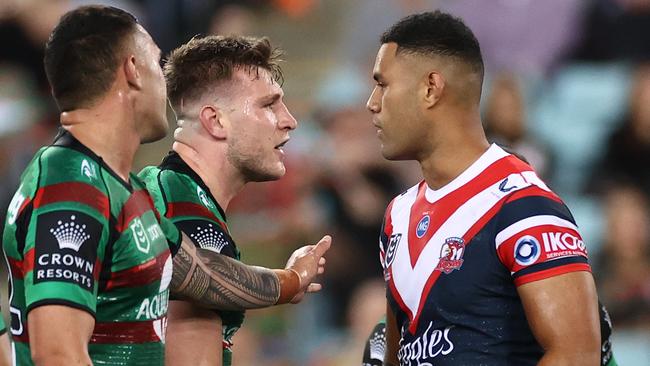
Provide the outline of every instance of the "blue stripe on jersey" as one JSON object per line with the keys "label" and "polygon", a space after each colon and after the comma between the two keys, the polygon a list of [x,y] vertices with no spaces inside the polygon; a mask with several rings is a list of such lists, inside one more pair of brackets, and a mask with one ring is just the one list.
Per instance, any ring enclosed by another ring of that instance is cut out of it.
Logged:
{"label": "blue stripe on jersey", "polygon": [[548,269],[552,268],[556,268],[566,264],[583,263],[588,264],[588,259],[582,256],[571,256],[567,257],[558,259],[532,265],[517,272],[513,274],[513,278],[517,278],[528,274],[542,271]]}
{"label": "blue stripe on jersey", "polygon": [[530,217],[532,211],[537,215],[553,215],[571,222],[575,225],[575,221],[572,215],[566,205],[543,196],[527,196],[511,202],[507,202],[502,208],[499,213],[496,231],[497,234],[509,226],[523,219]]}

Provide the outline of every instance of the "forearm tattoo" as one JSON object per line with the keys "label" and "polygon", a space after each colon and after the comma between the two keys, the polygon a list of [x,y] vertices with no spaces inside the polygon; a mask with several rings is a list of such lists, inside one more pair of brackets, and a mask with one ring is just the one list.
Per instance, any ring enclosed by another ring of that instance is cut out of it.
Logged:
{"label": "forearm tattoo", "polygon": [[215,252],[195,247],[184,240],[183,244],[174,258],[173,263],[173,274],[170,286],[172,298],[187,300],[203,307],[220,310],[237,311],[266,307],[276,304],[280,295],[280,284],[278,278],[273,271],[262,267],[250,266]]}

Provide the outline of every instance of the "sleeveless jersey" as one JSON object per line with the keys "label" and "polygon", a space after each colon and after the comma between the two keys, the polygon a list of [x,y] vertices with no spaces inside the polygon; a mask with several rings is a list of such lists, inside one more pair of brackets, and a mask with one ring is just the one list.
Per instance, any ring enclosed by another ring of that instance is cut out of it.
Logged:
{"label": "sleeveless jersey", "polygon": [[[139,175],[146,184],[148,190],[154,199],[157,210],[172,221],[176,226],[188,236],[197,247],[211,250],[236,259],[240,261],[240,253],[234,241],[230,235],[224,212],[203,181],[181,158],[177,153],[171,152],[163,161],[159,167],[147,167],[142,170]],[[232,358],[232,337],[241,326],[244,318],[244,312],[218,311],[222,320],[223,336],[223,366],[230,366]]]}
{"label": "sleeveless jersey", "polygon": [[22,175],[20,185],[9,207],[3,238],[3,246],[10,272],[10,298],[11,328],[17,365],[34,365],[30,355],[28,327],[29,311],[39,306],[53,304],[70,306],[87,312],[95,318],[95,325],[89,344],[89,353],[94,365],[164,365],[163,347],[169,286],[172,272],[171,254],[180,246],[180,232],[166,219],[160,219],[144,186],[135,175],[131,175],[129,184],[115,174],[101,159],[67,132],[62,132],[52,145],[40,149]]}
{"label": "sleeveless jersey", "polygon": [[530,330],[516,287],[523,284],[574,271],[590,271],[585,246],[570,212],[560,199],[539,179],[530,166],[493,144],[480,158],[458,177],[439,190],[431,190],[423,181],[394,199],[388,206],[380,239],[380,258],[383,266],[389,304],[396,317],[401,336],[398,357],[402,366],[427,365],[535,365],[544,353]]}

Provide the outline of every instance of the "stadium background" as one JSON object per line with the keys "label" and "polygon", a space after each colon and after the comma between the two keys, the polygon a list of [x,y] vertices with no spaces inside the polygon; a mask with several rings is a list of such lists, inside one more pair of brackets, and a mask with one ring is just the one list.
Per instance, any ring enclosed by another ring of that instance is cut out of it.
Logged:
{"label": "stadium background", "polygon": [[[247,263],[278,267],[296,246],[317,240],[325,232],[334,236],[322,293],[310,297],[300,305],[251,312],[235,339],[235,365],[279,366],[290,365],[359,365],[364,339],[384,310],[383,286],[377,258],[377,236],[383,211],[391,197],[419,180],[417,164],[384,162],[364,103],[372,88],[371,72],[380,33],[400,17],[413,12],[441,8],[462,17],[475,32],[483,49],[487,73],[483,101],[483,117],[491,139],[522,153],[570,206],[586,240],[601,299],[609,307],[614,325],[614,351],[621,365],[650,365],[650,105],[650,53],[650,0],[263,0],[233,1],[199,0],[93,1],[118,6],[135,13],[165,53],[194,35],[211,33],[265,35],[286,51],[284,67],[286,102],[300,124],[288,146],[288,175],[278,182],[250,185],[230,207],[229,222]],[[49,142],[55,133],[58,115],[51,99],[42,67],[42,45],[63,12],[87,1],[47,0],[1,0],[0,9],[0,214],[2,221],[21,172],[38,147]],[[169,139],[145,146],[138,155],[135,169],[158,163],[171,144]],[[6,317],[7,286],[3,280],[0,295]]]}

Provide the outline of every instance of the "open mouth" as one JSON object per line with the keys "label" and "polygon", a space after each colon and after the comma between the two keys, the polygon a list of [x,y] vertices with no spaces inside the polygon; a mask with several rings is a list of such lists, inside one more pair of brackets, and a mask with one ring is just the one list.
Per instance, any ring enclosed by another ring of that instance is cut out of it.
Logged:
{"label": "open mouth", "polygon": [[279,150],[283,148],[285,144],[290,140],[288,139],[279,144],[275,146],[275,149]]}

